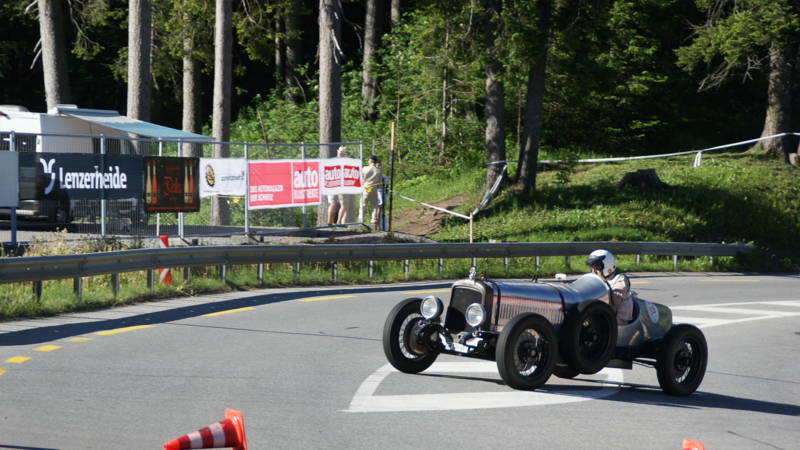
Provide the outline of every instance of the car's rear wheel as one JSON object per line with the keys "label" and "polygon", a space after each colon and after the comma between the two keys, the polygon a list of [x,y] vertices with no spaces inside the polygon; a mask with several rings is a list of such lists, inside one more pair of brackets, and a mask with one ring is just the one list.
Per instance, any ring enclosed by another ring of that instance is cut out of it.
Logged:
{"label": "car's rear wheel", "polygon": [[418,298],[411,298],[403,301],[394,307],[387,318],[383,333],[383,346],[385,355],[394,368],[405,373],[418,373],[430,367],[438,356],[438,352],[431,351],[421,342],[415,333],[424,319],[420,313],[420,307],[422,300]]}
{"label": "car's rear wheel", "polygon": [[670,395],[685,396],[692,394],[699,386],[703,380],[707,365],[708,357],[707,343],[703,333],[697,327],[686,324],[674,325],[667,333],[661,344],[656,364],[657,373],[659,384],[664,392]]}
{"label": "car's rear wheel", "polygon": [[498,340],[496,358],[498,369],[501,377],[506,384],[514,389],[527,390],[534,390],[544,385],[553,373],[558,353],[557,338],[552,324],[545,318],[540,315],[532,313],[518,315],[510,320],[503,329]]}
{"label": "car's rear wheel", "polygon": [[607,303],[596,301],[585,301],[579,304],[576,313],[566,321],[562,335],[562,354],[569,367],[580,373],[587,374],[593,374],[603,369],[610,360],[616,345],[618,331],[614,311]]}

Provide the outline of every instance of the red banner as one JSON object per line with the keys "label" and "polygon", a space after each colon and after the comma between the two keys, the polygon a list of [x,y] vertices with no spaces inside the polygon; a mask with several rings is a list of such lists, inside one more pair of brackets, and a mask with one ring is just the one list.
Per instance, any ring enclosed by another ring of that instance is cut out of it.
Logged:
{"label": "red banner", "polygon": [[332,158],[320,160],[321,172],[321,177],[323,181],[321,188],[323,195],[348,194],[360,194],[362,185],[361,176],[361,160],[354,158]]}
{"label": "red banner", "polygon": [[273,161],[253,161],[248,163],[249,181],[249,209],[282,208],[296,206],[320,204],[319,160],[296,161],[281,160]]}

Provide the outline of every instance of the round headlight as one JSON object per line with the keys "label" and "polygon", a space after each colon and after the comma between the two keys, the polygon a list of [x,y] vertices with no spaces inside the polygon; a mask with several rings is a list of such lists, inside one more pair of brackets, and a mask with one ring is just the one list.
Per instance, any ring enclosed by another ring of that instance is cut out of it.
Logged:
{"label": "round headlight", "polygon": [[477,303],[473,303],[467,308],[466,313],[466,320],[469,325],[476,328],[482,325],[486,319],[487,313],[484,307]]}
{"label": "round headlight", "polygon": [[435,296],[428,296],[423,299],[420,309],[421,314],[425,319],[429,320],[433,320],[439,317],[443,311],[443,302]]}

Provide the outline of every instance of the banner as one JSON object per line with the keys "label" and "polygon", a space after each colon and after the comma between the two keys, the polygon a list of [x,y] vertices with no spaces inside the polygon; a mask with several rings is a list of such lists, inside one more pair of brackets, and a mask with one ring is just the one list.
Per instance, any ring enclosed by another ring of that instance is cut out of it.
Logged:
{"label": "banner", "polygon": [[0,180],[3,180],[3,189],[0,189],[0,207],[17,207],[19,202],[19,153],[7,151],[0,151]]}
{"label": "banner", "polygon": [[272,160],[268,161],[252,161],[248,163],[249,179],[249,209],[269,209],[308,205],[316,205],[320,203],[320,193],[319,160]]}
{"label": "banner", "polygon": [[362,166],[362,160],[355,158],[333,158],[320,160],[322,185],[321,186],[321,195],[348,194],[360,194],[362,190],[362,178],[361,174]]}
{"label": "banner", "polygon": [[142,158],[137,156],[102,155],[98,154],[32,153],[19,153],[19,162],[20,200],[45,200],[123,198],[141,198],[143,190]]}
{"label": "banner", "polygon": [[144,208],[146,213],[173,212],[197,212],[200,206],[198,181],[199,165],[199,158],[159,157],[144,157],[145,173]]}
{"label": "banner", "polygon": [[244,159],[238,158],[200,158],[200,170],[201,178],[199,181],[199,189],[200,197],[203,198],[215,195],[234,196],[245,196],[247,192],[246,177],[247,163]]}

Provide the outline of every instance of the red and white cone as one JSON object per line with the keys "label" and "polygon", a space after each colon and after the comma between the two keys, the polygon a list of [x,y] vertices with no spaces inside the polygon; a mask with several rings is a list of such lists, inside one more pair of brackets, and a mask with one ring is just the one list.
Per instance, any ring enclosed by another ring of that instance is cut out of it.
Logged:
{"label": "red and white cone", "polygon": [[229,447],[233,450],[247,450],[245,434],[242,414],[238,411],[230,409],[225,409],[225,419],[202,429],[164,444],[164,450],[181,450],[188,449],[221,448]]}
{"label": "red and white cone", "polygon": [[[159,269],[159,280],[160,284],[171,285],[171,279],[170,268],[164,269]],[[159,244],[159,248],[168,248],[168,235],[164,234],[159,235],[160,240]]]}
{"label": "red and white cone", "polygon": [[688,439],[684,439],[682,444],[683,450],[704,450],[704,446],[702,443],[692,440]]}

